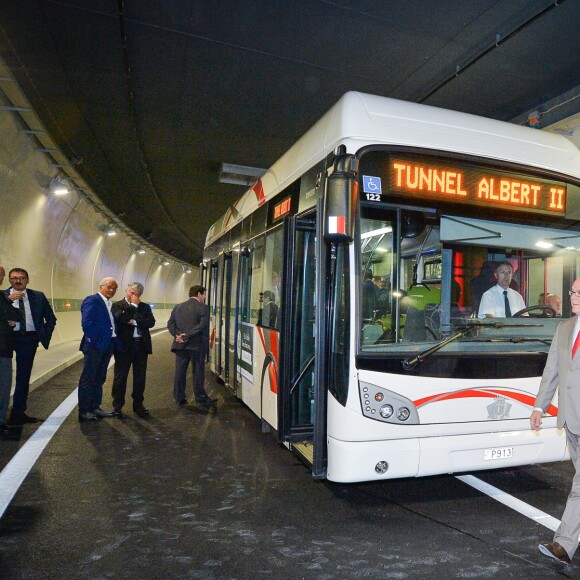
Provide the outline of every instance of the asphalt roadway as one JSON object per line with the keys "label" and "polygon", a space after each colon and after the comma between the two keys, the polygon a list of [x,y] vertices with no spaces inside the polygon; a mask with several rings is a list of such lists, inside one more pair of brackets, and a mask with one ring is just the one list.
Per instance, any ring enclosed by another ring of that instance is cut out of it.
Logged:
{"label": "asphalt roadway", "polygon": [[[172,395],[173,358],[168,334],[154,337],[154,354],[150,361],[145,403],[152,413],[148,419],[137,418],[129,409],[126,417],[79,424],[75,408],[45,447],[0,519],[0,579],[130,578],[135,579],[237,579],[438,578],[533,578],[580,577],[580,556],[567,567],[540,555],[537,544],[552,537],[552,531],[451,476],[346,485],[312,481],[310,472],[296,457],[261,429],[260,421],[225,388],[207,376],[207,390],[219,400],[214,410],[175,406]],[[570,462],[478,473],[474,476],[559,520],[565,504],[573,472]],[[81,367],[78,362],[31,393],[28,413],[45,418],[76,388]],[[0,440],[0,468],[2,470],[40,426],[29,424]],[[103,407],[110,409],[111,371]]]}

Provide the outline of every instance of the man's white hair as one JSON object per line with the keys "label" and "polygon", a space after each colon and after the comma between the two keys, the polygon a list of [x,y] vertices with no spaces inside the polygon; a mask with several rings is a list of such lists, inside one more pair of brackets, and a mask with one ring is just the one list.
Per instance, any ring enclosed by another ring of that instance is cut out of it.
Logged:
{"label": "man's white hair", "polygon": [[99,288],[106,285],[110,281],[116,282],[114,283],[117,284],[117,282],[115,278],[111,277],[104,277],[99,283]]}

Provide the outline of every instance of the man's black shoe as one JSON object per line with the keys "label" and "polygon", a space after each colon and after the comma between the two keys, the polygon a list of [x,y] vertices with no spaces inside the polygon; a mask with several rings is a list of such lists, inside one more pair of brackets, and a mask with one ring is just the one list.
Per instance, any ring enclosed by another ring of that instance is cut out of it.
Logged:
{"label": "man's black shoe", "polygon": [[98,420],[97,416],[92,413],[88,412],[86,413],[80,413],[79,416],[79,422],[94,421],[98,421]]}
{"label": "man's black shoe", "polygon": [[207,398],[200,401],[196,401],[198,405],[207,406],[215,405],[215,403],[219,400],[216,398],[207,397]]}
{"label": "man's black shoe", "polygon": [[134,412],[138,417],[143,418],[144,418],[150,415],[150,414],[149,410],[144,407],[140,407],[142,408],[135,409]]}
{"label": "man's black shoe", "polygon": [[16,414],[11,414],[9,421],[9,425],[22,425],[28,423],[37,423],[41,421],[41,420],[35,417],[29,416],[24,413],[20,413]]}
{"label": "man's black shoe", "polygon": [[182,400],[184,401],[177,402],[177,405],[181,407],[185,406],[187,403],[187,399]]}
{"label": "man's black shoe", "polygon": [[118,417],[122,417],[123,415],[122,409],[120,408],[113,408],[112,413],[113,416]]}

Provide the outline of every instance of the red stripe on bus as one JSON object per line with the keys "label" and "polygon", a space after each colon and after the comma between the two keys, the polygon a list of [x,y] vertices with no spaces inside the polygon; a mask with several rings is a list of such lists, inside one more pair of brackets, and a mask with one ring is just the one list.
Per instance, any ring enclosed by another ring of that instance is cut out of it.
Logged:
{"label": "red stripe on bus", "polygon": [[236,207],[239,202],[241,201],[242,197],[240,197],[235,201],[230,210],[230,212],[228,216],[224,225],[224,229],[228,225],[230,220],[233,216],[237,214],[240,215]]}
{"label": "red stripe on bus", "polygon": [[[455,399],[479,397],[486,398],[495,398],[498,396],[503,396],[510,399],[518,401],[528,406],[533,407],[535,400],[533,396],[520,393],[495,389],[483,389],[479,390],[473,389],[467,390],[433,395],[414,401],[415,406],[418,408],[427,404],[446,400]],[[551,404],[547,409],[546,413],[553,416],[557,415],[557,407]]]}
{"label": "red stripe on bus", "polygon": [[277,374],[276,369],[274,363],[272,363],[268,366],[268,370],[270,381],[270,390],[277,395],[278,391]]}
{"label": "red stripe on bus", "polygon": [[278,337],[278,332],[271,329],[270,333],[270,345],[271,353],[278,366],[279,360]]}
{"label": "red stripe on bus", "polygon": [[263,185],[261,179],[252,187],[252,189],[256,196],[258,203],[259,206],[261,206],[266,202],[265,197]]}
{"label": "red stripe on bus", "polygon": [[263,335],[263,331],[261,327],[256,327],[258,331],[258,334],[262,344],[264,353],[268,352],[267,351],[266,346],[265,339]]}

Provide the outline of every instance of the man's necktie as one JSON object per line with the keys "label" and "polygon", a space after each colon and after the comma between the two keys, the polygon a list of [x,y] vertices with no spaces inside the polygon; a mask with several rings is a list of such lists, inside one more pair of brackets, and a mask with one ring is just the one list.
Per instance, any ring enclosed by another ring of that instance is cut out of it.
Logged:
{"label": "man's necktie", "polygon": [[21,318],[20,324],[20,328],[19,332],[23,334],[26,333],[26,313],[24,303],[24,299],[20,297],[19,302],[19,310]]}
{"label": "man's necktie", "polygon": [[509,303],[507,290],[504,290],[503,293],[504,297],[505,313],[505,317],[511,317],[512,315]]}
{"label": "man's necktie", "polygon": [[574,358],[580,346],[580,330],[576,336],[576,337],[572,350],[572,358]]}

